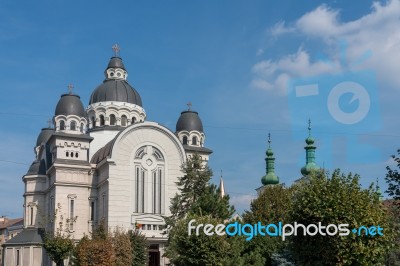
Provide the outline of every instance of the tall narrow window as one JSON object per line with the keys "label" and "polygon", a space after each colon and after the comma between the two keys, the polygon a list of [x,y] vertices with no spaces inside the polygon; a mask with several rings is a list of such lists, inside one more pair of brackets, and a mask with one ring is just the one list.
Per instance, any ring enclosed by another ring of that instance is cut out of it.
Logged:
{"label": "tall narrow window", "polygon": [[92,127],[93,129],[96,125],[95,117],[91,117]]}
{"label": "tall narrow window", "polygon": [[20,264],[20,251],[18,248],[16,251],[16,266],[19,266]]}
{"label": "tall narrow window", "polygon": [[70,225],[70,230],[73,230],[74,228],[73,229],[74,225],[74,199],[71,199],[70,202],[70,217],[69,215],[70,222],[69,227]]}
{"label": "tall narrow window", "polygon": [[146,171],[142,170],[142,187],[141,191],[142,189],[141,193],[142,197],[141,212],[144,213],[145,211],[145,207],[144,209],[145,203],[145,197],[144,193],[145,189],[145,172]]}
{"label": "tall narrow window", "polygon": [[95,202],[93,201],[91,201],[91,207],[90,220],[93,221],[94,221],[95,213]]}
{"label": "tall narrow window", "polygon": [[102,115],[100,115],[99,119],[100,117],[100,126],[104,126],[105,122],[104,116]]}
{"label": "tall narrow window", "polygon": [[104,193],[102,196],[102,217],[105,218],[106,214],[106,196]]}
{"label": "tall narrow window", "polygon": [[194,136],[192,139],[192,145],[197,145],[197,137]]}
{"label": "tall narrow window", "polygon": [[74,121],[73,120],[70,124],[70,130],[71,130],[75,131],[76,129],[76,122]]}
{"label": "tall narrow window", "polygon": [[135,124],[136,122],[136,118],[134,117],[132,117],[132,122],[130,123]]}
{"label": "tall narrow window", "polygon": [[30,225],[33,225],[34,213],[34,208],[32,207],[30,207]]}
{"label": "tall narrow window", "polygon": [[155,172],[157,171],[153,172],[153,213],[156,213],[157,211],[157,172]]}
{"label": "tall narrow window", "polygon": [[85,124],[81,123],[80,128],[80,132],[83,133],[84,133],[84,125]]}
{"label": "tall narrow window", "polygon": [[60,130],[65,130],[65,123],[62,119],[60,122]]}
{"label": "tall narrow window", "polygon": [[110,125],[116,125],[116,118],[114,114],[111,114],[110,117]]}
{"label": "tall narrow window", "polygon": [[159,205],[158,213],[161,214],[162,198],[162,171],[163,170],[159,169],[159,184],[158,182],[159,188],[159,200],[158,198],[159,202],[158,201]]}
{"label": "tall narrow window", "polygon": [[184,136],[183,139],[183,145],[187,145],[188,144],[188,140],[187,136]]}
{"label": "tall narrow window", "polygon": [[124,115],[122,115],[121,120],[121,126],[126,126],[127,124],[127,117]]}
{"label": "tall narrow window", "polygon": [[136,212],[140,213],[139,212],[139,201],[140,199],[139,194],[140,180],[139,182],[140,177],[139,173],[139,169],[140,168],[136,167]]}

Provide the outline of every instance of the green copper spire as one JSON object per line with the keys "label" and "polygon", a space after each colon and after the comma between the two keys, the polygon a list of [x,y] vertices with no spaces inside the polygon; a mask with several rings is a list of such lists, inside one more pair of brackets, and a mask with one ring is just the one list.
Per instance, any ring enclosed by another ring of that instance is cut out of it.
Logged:
{"label": "green copper spire", "polygon": [[311,120],[309,120],[309,123],[308,128],[309,134],[305,141],[307,145],[305,146],[306,154],[306,164],[305,166],[301,168],[301,173],[305,176],[309,175],[312,171],[316,171],[320,169],[315,162],[315,154],[316,146],[314,146],[314,144],[315,140],[311,137]]}
{"label": "green copper spire", "polygon": [[279,177],[275,174],[274,167],[274,163],[275,159],[273,156],[274,154],[271,148],[271,137],[269,133],[268,138],[268,148],[266,152],[266,159],[265,157],[266,165],[266,175],[262,177],[261,181],[263,185],[279,184]]}

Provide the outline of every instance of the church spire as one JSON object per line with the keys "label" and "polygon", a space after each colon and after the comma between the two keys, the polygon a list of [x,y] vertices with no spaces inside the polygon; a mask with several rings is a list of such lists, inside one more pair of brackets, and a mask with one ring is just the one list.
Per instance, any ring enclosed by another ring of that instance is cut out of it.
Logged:
{"label": "church spire", "polygon": [[225,195],[224,184],[222,176],[222,170],[221,170],[220,184],[219,186],[220,192],[220,196],[222,199]]}
{"label": "church spire", "polygon": [[308,136],[305,141],[307,145],[303,148],[306,150],[306,164],[305,166],[301,168],[301,173],[305,176],[309,175],[312,171],[316,171],[320,169],[319,168],[315,162],[315,154],[316,146],[314,146],[314,142],[315,142],[314,138],[312,138],[311,133],[311,121],[309,118],[308,125],[308,129],[309,133]]}
{"label": "church spire", "polygon": [[275,157],[274,159],[274,154],[271,148],[271,136],[269,132],[268,137],[268,148],[266,152],[266,159],[265,157],[266,164],[266,175],[262,177],[261,181],[263,185],[278,184],[279,182],[279,177],[275,174],[274,165]]}

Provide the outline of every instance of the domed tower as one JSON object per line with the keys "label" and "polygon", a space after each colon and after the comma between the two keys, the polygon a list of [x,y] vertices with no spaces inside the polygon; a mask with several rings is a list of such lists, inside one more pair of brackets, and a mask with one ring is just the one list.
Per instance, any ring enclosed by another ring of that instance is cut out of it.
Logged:
{"label": "domed tower", "polygon": [[53,120],[55,128],[55,132],[48,141],[51,146],[52,160],[53,161],[60,159],[65,160],[84,161],[88,161],[87,151],[89,150],[89,144],[91,140],[90,136],[87,135],[87,122],[85,110],[79,96],[72,93],[73,85],[68,85],[69,90],[69,94],[63,94],[57,104],[55,110],[55,114]]}
{"label": "domed tower", "polygon": [[128,73],[118,53],[120,48],[116,45],[112,46],[115,54],[110,60],[104,73],[105,75],[105,80],[95,89],[91,95],[87,111],[89,122],[89,131],[100,130],[119,130],[132,124],[145,121],[146,115],[144,108],[142,106],[142,101],[139,94],[127,81]]}
{"label": "domed tower", "polygon": [[261,194],[265,187],[265,186],[270,185],[274,185],[279,183],[279,178],[275,173],[275,165],[274,167],[275,160],[274,153],[272,149],[271,148],[271,137],[269,133],[268,138],[268,148],[266,152],[266,159],[265,157],[266,165],[266,175],[261,178],[261,182],[263,186],[255,190],[260,194]]}
{"label": "domed tower", "polygon": [[303,148],[306,150],[306,164],[305,166],[301,168],[301,173],[304,177],[308,176],[311,172],[321,170],[318,166],[315,161],[315,154],[316,146],[314,146],[314,142],[315,142],[314,138],[311,137],[311,122],[309,119],[309,124],[308,128],[309,134],[305,141],[307,145]]}
{"label": "domed tower", "polygon": [[192,154],[196,152],[202,156],[203,160],[208,161],[208,157],[213,151],[204,147],[205,136],[203,128],[202,122],[197,112],[191,110],[191,105],[189,102],[188,106],[188,110],[182,112],[177,122],[176,127],[176,131],[175,133],[183,145],[185,150],[188,155]]}
{"label": "domed tower", "polygon": [[43,128],[37,138],[36,144],[34,148],[36,159],[39,159],[40,157],[40,152],[42,149],[43,144],[45,148],[46,145],[45,145],[50,137],[54,132],[54,129],[50,127],[46,127],[48,128]]}

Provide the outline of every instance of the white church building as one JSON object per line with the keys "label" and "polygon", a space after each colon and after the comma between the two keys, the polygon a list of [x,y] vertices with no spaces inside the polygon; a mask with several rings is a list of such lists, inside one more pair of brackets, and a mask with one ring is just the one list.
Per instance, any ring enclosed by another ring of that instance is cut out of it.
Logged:
{"label": "white church building", "polygon": [[165,265],[169,262],[163,256],[167,237],[161,229],[164,224],[163,216],[169,216],[170,199],[178,192],[176,184],[178,177],[182,176],[181,166],[189,155],[198,152],[206,162],[212,151],[204,146],[205,134],[198,113],[189,109],[182,112],[173,131],[160,124],[146,120],[146,113],[139,93],[127,81],[128,73],[116,49],[105,70],[105,80],[93,90],[88,106],[84,108],[79,96],[73,93],[63,94],[56,105],[52,127],[42,129],[38,137],[34,149],[36,157],[26,174],[22,178],[25,186],[23,211],[24,217],[24,230],[3,246],[3,261],[5,266],[23,266],[52,265],[41,245],[43,241],[43,230],[55,231],[59,225],[61,214],[72,237],[77,241],[88,234],[102,221],[107,228],[121,227],[127,230],[140,227],[150,243],[149,254],[149,265]]}

